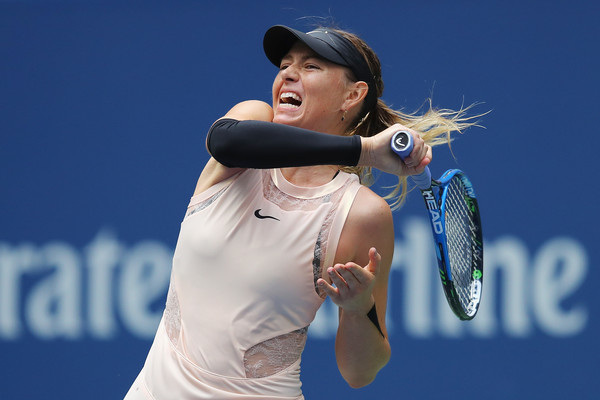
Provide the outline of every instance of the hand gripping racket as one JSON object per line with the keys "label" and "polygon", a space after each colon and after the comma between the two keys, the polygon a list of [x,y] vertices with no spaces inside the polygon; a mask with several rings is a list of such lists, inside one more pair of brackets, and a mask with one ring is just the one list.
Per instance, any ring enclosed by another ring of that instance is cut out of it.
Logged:
{"label": "hand gripping racket", "polygon": [[[425,202],[432,228],[439,272],[445,295],[451,309],[460,320],[472,320],[477,312],[481,299],[483,276],[483,245],[481,223],[478,205],[473,187],[465,173],[457,169],[448,170],[437,180],[432,180],[430,171],[427,166],[422,173],[411,177],[420,189]],[[391,143],[392,150],[403,159],[409,155],[413,148],[413,138],[408,132],[399,131],[394,134]]]}

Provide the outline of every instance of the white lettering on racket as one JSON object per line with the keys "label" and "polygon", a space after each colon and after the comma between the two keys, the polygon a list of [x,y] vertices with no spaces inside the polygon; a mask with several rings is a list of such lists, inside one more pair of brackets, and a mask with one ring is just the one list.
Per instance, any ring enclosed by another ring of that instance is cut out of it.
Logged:
{"label": "white lettering on racket", "polygon": [[467,307],[467,314],[470,315],[475,312],[480,301],[481,296],[481,292],[482,286],[481,281],[476,280],[471,283],[470,291],[471,299]]}
{"label": "white lettering on racket", "polygon": [[427,207],[430,214],[430,218],[433,229],[436,234],[441,234],[443,231],[443,227],[440,218],[439,208],[438,207],[437,202],[433,193],[431,190],[426,190],[422,192],[422,194],[424,199]]}

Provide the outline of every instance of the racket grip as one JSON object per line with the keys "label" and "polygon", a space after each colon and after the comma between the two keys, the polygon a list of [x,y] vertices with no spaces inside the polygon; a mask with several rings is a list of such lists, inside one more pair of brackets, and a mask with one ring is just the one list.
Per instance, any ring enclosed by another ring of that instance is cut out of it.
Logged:
{"label": "racket grip", "polygon": [[[407,131],[397,131],[393,136],[391,142],[391,149],[403,160],[409,156],[412,151],[414,145],[412,137]],[[431,188],[431,173],[428,167],[426,166],[423,172],[419,174],[413,175],[411,177],[415,183],[421,190],[425,190]]]}

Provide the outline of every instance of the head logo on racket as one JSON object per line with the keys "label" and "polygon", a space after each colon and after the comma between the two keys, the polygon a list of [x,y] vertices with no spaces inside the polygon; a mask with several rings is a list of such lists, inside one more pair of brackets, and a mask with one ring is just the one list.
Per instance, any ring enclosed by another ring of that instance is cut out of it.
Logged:
{"label": "head logo on racket", "polygon": [[393,139],[393,148],[396,152],[401,151],[399,152],[405,151],[408,146],[411,142],[410,137],[407,132],[407,134],[401,135],[395,135]]}

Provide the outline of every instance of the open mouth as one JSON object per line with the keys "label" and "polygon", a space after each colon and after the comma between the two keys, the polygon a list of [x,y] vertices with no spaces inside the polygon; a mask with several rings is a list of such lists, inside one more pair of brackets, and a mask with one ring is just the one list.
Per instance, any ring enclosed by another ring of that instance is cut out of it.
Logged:
{"label": "open mouth", "polygon": [[302,100],[300,96],[295,93],[289,92],[285,92],[280,95],[280,105],[291,108],[297,108],[302,104]]}

